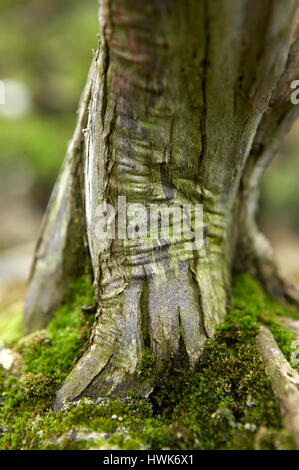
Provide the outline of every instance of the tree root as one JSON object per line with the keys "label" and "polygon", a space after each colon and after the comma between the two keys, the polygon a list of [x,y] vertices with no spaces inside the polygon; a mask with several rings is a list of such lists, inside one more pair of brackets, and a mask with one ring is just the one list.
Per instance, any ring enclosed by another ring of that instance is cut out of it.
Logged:
{"label": "tree root", "polygon": [[[283,277],[275,260],[275,255],[267,238],[255,227],[253,231],[249,237],[248,234],[243,249],[246,259],[245,264],[246,270],[259,280],[268,294],[282,304],[288,306],[299,307],[299,290],[297,286]],[[250,234],[250,228],[247,232]]]}
{"label": "tree root", "polygon": [[295,320],[289,317],[280,317],[279,320],[280,323],[286,328],[291,331],[294,336],[296,340],[299,340],[299,321],[297,320]]}
{"label": "tree root", "polygon": [[285,427],[294,437],[297,449],[299,449],[299,375],[289,364],[283,355],[276,342],[271,332],[266,327],[261,326],[260,331],[256,338],[256,345],[258,350],[265,365],[266,371],[271,383],[273,391],[279,402],[282,419]]}
{"label": "tree root", "polygon": [[82,197],[83,189],[83,152],[82,148],[84,137],[82,131],[86,125],[94,63],[93,59],[87,82],[80,101],[77,124],[74,134],[67,151],[64,163],[50,199],[41,229],[41,234],[38,240],[30,276],[28,289],[25,302],[24,321],[25,330],[29,332],[47,326],[52,314],[60,304],[69,286],[70,282],[76,274],[80,275],[87,263],[86,249],[87,241],[84,245],[84,238],[86,230]]}
{"label": "tree root", "polygon": [[[194,260],[179,261],[176,269],[170,266],[165,259],[154,265],[136,266],[131,273],[132,277],[128,285],[116,286],[117,280],[115,273],[111,284],[110,270],[106,271],[106,277],[102,279],[102,293],[95,320],[86,350],[74,367],[56,396],[54,408],[59,409],[67,402],[87,396],[94,398],[101,396],[127,396],[130,391],[146,397],[152,390],[170,371],[172,367],[177,368],[182,367],[182,357],[188,358],[190,368],[194,367],[199,357],[207,338],[211,337],[225,312],[226,298],[215,297],[212,289],[217,279],[206,276],[204,285],[205,293],[208,287],[212,301],[206,310],[205,300],[198,295],[198,282]],[[117,289],[118,293],[111,296],[111,288]],[[212,328],[212,315],[215,322]]]}

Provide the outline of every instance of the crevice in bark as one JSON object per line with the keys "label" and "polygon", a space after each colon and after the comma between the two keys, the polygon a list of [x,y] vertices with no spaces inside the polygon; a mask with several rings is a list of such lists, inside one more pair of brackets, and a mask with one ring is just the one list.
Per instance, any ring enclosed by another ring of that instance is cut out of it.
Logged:
{"label": "crevice in bark", "polygon": [[143,339],[144,347],[150,349],[150,331],[151,325],[150,321],[149,302],[149,289],[148,282],[146,276],[144,276],[143,284],[142,285],[140,299],[141,321],[141,330],[143,335]]}
{"label": "crevice in bark", "polygon": [[196,277],[195,270],[191,263],[190,269],[191,275],[194,285],[194,286],[198,286],[198,293],[197,291],[199,308],[200,317],[200,321],[206,338],[209,338],[209,335],[205,325],[205,313],[202,300],[201,288],[197,281]]}
{"label": "crevice in bark", "polygon": [[201,118],[200,122],[201,140],[201,153],[199,159],[199,174],[201,171],[201,167],[203,164],[206,154],[206,138],[207,140],[206,131],[207,107],[207,94],[206,85],[209,67],[209,46],[210,38],[209,23],[208,2],[205,0],[203,8],[204,10],[205,36],[205,40],[204,55],[202,65],[203,70],[202,75],[202,84],[201,82],[202,98],[203,102],[202,107]]}

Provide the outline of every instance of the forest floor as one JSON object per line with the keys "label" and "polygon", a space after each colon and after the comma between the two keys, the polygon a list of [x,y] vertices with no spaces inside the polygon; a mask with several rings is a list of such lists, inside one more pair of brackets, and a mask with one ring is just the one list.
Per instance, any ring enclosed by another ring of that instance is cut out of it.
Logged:
{"label": "forest floor", "polygon": [[[0,369],[0,449],[278,449],[294,449],[293,437],[282,427],[278,404],[274,397],[262,363],[256,351],[255,340],[260,323],[268,326],[285,356],[290,361],[293,335],[281,325],[281,319],[287,316],[299,320],[299,314],[281,307],[268,298],[253,279],[245,274],[234,279],[233,296],[234,300],[225,322],[218,330],[214,339],[207,342],[200,360],[195,370],[191,372],[184,364],[181,370],[173,370],[165,382],[160,384],[147,400],[131,395],[123,399],[101,398],[97,400],[85,399],[69,404],[61,411],[52,411],[52,404],[55,393],[69,371],[85,340],[92,318],[81,310],[82,305],[89,303],[92,297],[91,283],[87,277],[79,278],[73,285],[63,305],[56,313],[47,329],[22,338],[21,317],[22,304],[19,300],[23,290],[23,285],[16,285],[13,290],[7,291],[6,304],[2,305],[0,313],[0,337],[6,346],[0,352],[0,359],[6,368]],[[151,363],[143,364],[140,374],[144,376],[150,373]]]}

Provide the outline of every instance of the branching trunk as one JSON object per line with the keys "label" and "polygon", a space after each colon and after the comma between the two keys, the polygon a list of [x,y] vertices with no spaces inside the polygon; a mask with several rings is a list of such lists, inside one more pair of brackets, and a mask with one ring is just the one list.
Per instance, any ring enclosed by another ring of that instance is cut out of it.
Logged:
{"label": "branching trunk", "polygon": [[[258,266],[257,273],[264,276],[265,284],[273,272],[263,269],[264,250],[254,219],[260,175],[297,113],[288,103],[288,89],[292,66],[298,68],[297,42],[290,51],[294,33],[293,26],[297,1],[260,0],[139,0],[101,0],[100,5],[100,41],[88,83],[80,108],[78,126],[63,169],[49,207],[31,278],[27,299],[25,320],[28,330],[44,325],[64,294],[68,281],[82,261],[91,261],[97,310],[86,349],[57,395],[56,406],[83,396],[124,395],[131,390],[146,395],[173,364],[179,366],[182,347],[187,353],[191,367],[196,363],[206,339],[212,337],[218,324],[223,320],[230,297],[231,271],[237,260],[244,266]],[[147,210],[152,203],[181,207],[185,204],[204,204],[204,244],[199,250],[186,250],[185,239],[175,242],[147,237],[119,239],[99,238],[97,232],[100,205],[105,202],[116,208],[119,196],[126,197],[127,204],[142,204]],[[152,359],[151,372],[145,380],[139,373],[141,360],[149,351]],[[84,260],[84,236],[80,230],[86,226],[89,253]],[[82,130],[85,136],[84,157],[82,150]],[[84,183],[78,187],[84,169]],[[81,204],[80,194],[84,194],[85,204]],[[236,246],[242,246],[242,255]]]}
{"label": "branching trunk", "polygon": [[285,70],[280,79],[272,96],[267,110],[264,114],[255,137],[242,179],[241,183],[239,209],[240,213],[239,234],[239,243],[238,250],[241,255],[236,258],[236,269],[246,269],[250,271],[261,280],[269,294],[284,303],[299,304],[299,292],[295,287],[281,277],[275,262],[271,245],[258,228],[256,222],[256,214],[258,207],[260,182],[264,172],[278,151],[284,137],[299,114],[299,107],[292,104],[290,98],[291,83],[298,77],[299,69],[299,44],[298,31],[295,30],[293,40]]}

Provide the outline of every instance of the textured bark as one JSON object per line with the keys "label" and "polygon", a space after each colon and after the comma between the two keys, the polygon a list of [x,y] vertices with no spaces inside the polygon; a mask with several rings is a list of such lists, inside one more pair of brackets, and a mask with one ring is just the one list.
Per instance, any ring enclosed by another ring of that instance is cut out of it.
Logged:
{"label": "textured bark", "polygon": [[[88,84],[75,137],[81,148],[68,160],[71,167],[77,158],[79,175],[84,166],[84,213],[75,218],[85,223],[93,274],[97,311],[86,349],[57,395],[56,406],[83,396],[122,395],[131,390],[146,395],[173,364],[179,365],[182,346],[187,353],[191,368],[196,363],[206,339],[212,337],[218,324],[223,320],[229,300],[231,271],[234,264],[237,243],[245,246],[245,237],[239,227],[242,219],[252,227],[254,220],[247,206],[245,186],[247,168],[260,164],[252,153],[271,99],[286,68],[293,35],[293,22],[297,4],[296,0],[217,0],[212,2],[207,0],[101,0],[100,5],[100,42],[91,73],[91,94]],[[172,205],[204,204],[205,243],[200,250],[186,251],[183,239],[176,243],[146,238],[136,240],[99,240],[96,236],[99,204],[106,202],[116,207],[119,196],[126,196],[127,204],[142,203],[147,209],[152,203]],[[43,266],[50,263],[52,250],[46,248],[42,261],[35,263],[26,306],[28,330],[45,321],[63,294],[64,273],[62,260],[67,252],[67,234],[79,234],[79,229],[69,222],[73,219],[72,202],[78,201],[73,191],[73,171],[64,168],[62,175],[67,179],[69,209],[63,217],[59,217],[61,204],[55,194],[65,193],[64,186],[66,180],[61,176],[47,217],[42,239],[56,239],[55,251],[60,253],[53,270],[43,272]],[[142,380],[138,372],[143,354],[150,350],[152,357],[151,374]],[[39,304],[34,301],[50,280],[50,287],[62,282],[57,292],[48,300],[43,297]],[[85,139],[83,164],[80,128],[85,127],[84,103],[89,102]],[[76,256],[69,259],[76,262]]]}
{"label": "textured bark", "polygon": [[68,148],[64,163],[50,199],[42,225],[41,232],[37,245],[29,279],[29,284],[25,301],[24,324],[27,332],[45,327],[49,321],[53,312],[60,304],[73,278],[83,272],[90,263],[88,257],[84,203],[83,163],[83,136],[82,131],[85,127],[87,122],[87,110],[90,97],[91,81],[94,74],[94,60],[91,67],[85,88],[82,94],[78,111],[78,119],[75,131]]}
{"label": "textured bark", "polygon": [[266,371],[271,383],[275,395],[279,401],[282,418],[286,429],[290,431],[295,439],[297,449],[299,449],[299,374],[289,365],[278,346],[271,332],[266,327],[261,327],[260,332],[256,339],[257,348],[265,365]]}

